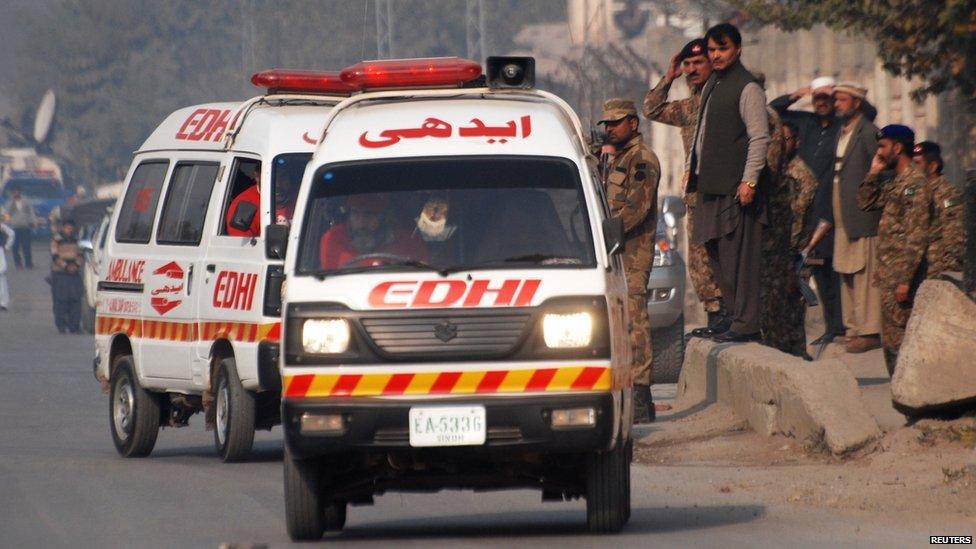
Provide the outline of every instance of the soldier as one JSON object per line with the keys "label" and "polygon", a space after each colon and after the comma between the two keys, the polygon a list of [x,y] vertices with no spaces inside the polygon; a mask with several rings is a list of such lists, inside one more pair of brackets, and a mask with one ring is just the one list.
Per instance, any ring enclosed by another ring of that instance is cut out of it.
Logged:
{"label": "soldier", "polygon": [[943,164],[940,145],[930,141],[924,141],[915,146],[913,159],[918,168],[927,178],[926,182],[932,197],[930,212],[931,217],[930,236],[926,257],[926,278],[937,278],[942,272],[961,271],[966,238],[963,222],[964,217],[962,195],[950,181],[942,174]]}
{"label": "soldier", "polygon": [[791,250],[798,254],[804,249],[810,238],[810,214],[819,183],[815,175],[798,153],[801,142],[800,134],[797,127],[793,122],[785,121],[783,125],[786,159],[787,164],[784,175],[791,199],[791,207],[793,214],[793,225],[791,231]]}
{"label": "soldier", "polygon": [[[673,58],[667,72],[656,86],[646,93],[643,103],[644,116],[650,120],[680,128],[685,155],[689,153],[696,126],[702,88],[712,72],[705,41],[699,38],[691,41]],[[687,262],[689,276],[696,293],[708,317],[708,327],[692,330],[689,335],[697,337],[708,337],[725,331],[730,323],[723,305],[721,292],[715,277],[704,245],[689,242]],[[685,99],[668,102],[667,98],[672,83],[683,71],[686,81],[692,95]],[[695,192],[686,192],[683,197],[687,208],[687,231],[691,233],[694,221],[694,207],[697,202]]]}
{"label": "soldier", "polygon": [[632,347],[632,362],[634,385],[634,423],[649,423],[655,419],[655,408],[650,394],[652,353],[646,291],[653,260],[653,250],[656,225],[657,190],[660,177],[660,164],[655,154],[645,145],[639,132],[639,121],[634,102],[627,99],[616,98],[605,101],[600,123],[605,125],[609,145],[616,149],[601,173],[609,173],[605,182],[607,198],[612,215],[622,217],[626,237],[623,258],[628,288],[629,329]]}
{"label": "soldier", "polygon": [[[882,311],[882,344],[888,373],[893,376],[898,352],[911,311],[914,293],[924,276],[923,263],[929,239],[931,193],[923,175],[912,163],[911,153],[913,149],[914,132],[904,125],[888,125],[877,132],[878,146],[867,177],[858,190],[858,206],[865,211],[881,209],[882,213],[878,228],[877,257],[878,265],[873,282],[880,290]],[[880,175],[882,171],[894,169],[895,174],[893,182],[886,182]]]}

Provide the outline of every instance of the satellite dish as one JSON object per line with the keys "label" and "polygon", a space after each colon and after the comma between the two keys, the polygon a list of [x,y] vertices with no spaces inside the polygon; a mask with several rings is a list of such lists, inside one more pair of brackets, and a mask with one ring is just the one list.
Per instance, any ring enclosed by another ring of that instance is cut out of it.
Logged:
{"label": "satellite dish", "polygon": [[34,141],[38,144],[43,143],[46,139],[50,130],[56,109],[56,100],[54,91],[49,89],[45,92],[40,103],[36,114],[33,132]]}

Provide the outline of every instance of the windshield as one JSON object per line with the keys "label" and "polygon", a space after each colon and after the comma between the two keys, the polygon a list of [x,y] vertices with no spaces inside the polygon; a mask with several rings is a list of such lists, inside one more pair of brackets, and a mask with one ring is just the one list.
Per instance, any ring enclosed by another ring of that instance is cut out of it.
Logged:
{"label": "windshield", "polygon": [[297,264],[297,274],[322,274],[390,269],[430,269],[445,272],[477,268],[502,268],[529,265],[547,267],[595,265],[594,252],[586,207],[576,166],[566,159],[492,156],[395,159],[324,166],[315,173],[307,207]]}
{"label": "windshield", "polygon": [[272,167],[272,182],[273,210],[275,214],[273,223],[290,225],[294,213],[295,203],[305,168],[311,158],[312,153],[291,153],[281,154],[275,157]]}
{"label": "windshield", "polygon": [[63,192],[58,181],[50,179],[13,179],[7,182],[5,190],[8,193],[15,189],[19,189],[24,197],[32,199],[45,200],[63,198]]}

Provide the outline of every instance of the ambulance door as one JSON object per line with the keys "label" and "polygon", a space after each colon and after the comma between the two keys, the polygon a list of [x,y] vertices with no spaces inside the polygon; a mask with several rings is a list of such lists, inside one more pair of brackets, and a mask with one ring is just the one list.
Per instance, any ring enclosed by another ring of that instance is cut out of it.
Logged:
{"label": "ambulance door", "polygon": [[175,164],[168,183],[155,236],[153,252],[147,259],[144,277],[145,281],[142,359],[145,375],[166,383],[167,388],[177,390],[193,388],[192,371],[195,343],[198,338],[198,296],[204,287],[204,261],[207,245],[203,238],[207,215],[220,165],[218,157],[201,155],[191,157],[183,156]]}
{"label": "ambulance door", "polygon": [[252,187],[259,182],[259,226],[262,233],[270,218],[270,204],[267,190],[268,174],[263,172],[268,168],[256,155],[236,154],[228,163],[221,183],[223,187],[214,194],[222,205],[222,212],[210,233],[212,237],[207,260],[204,265],[204,287],[200,295],[201,333],[201,351],[206,354],[215,340],[228,340],[233,348],[237,371],[243,386],[249,390],[257,387],[257,346],[266,327],[262,325],[264,281],[267,263],[262,235],[236,236],[229,234],[228,220],[232,215],[232,206],[237,198],[243,195],[249,200],[254,198]]}

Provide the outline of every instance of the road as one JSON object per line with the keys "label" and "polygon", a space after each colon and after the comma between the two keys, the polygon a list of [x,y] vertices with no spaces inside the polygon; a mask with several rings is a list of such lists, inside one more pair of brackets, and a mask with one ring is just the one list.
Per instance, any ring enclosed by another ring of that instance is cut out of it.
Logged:
{"label": "road", "polygon": [[[211,433],[204,431],[198,415],[186,429],[164,429],[150,458],[124,460],[117,455],[110,439],[108,402],[91,374],[92,336],[59,335],[53,326],[48,288],[43,279],[46,267],[42,262],[35,271],[9,271],[14,300],[10,312],[0,314],[0,547],[216,547],[222,544],[288,546],[284,522],[280,430],[259,434],[253,460],[239,464],[222,464],[214,455]],[[590,547],[599,545],[692,547],[867,546],[916,546],[927,543],[929,532],[872,516],[790,505],[785,495],[762,502],[747,494],[724,494],[715,484],[735,481],[742,467],[690,464],[665,467],[635,466],[633,473],[634,515],[623,533],[610,539],[587,535],[583,502],[541,503],[538,492],[524,491],[477,493],[456,491],[417,495],[392,494],[377,498],[375,507],[351,507],[345,532],[327,537],[328,542],[369,546],[539,546]]]}

